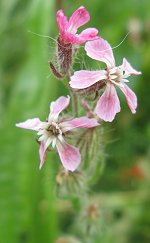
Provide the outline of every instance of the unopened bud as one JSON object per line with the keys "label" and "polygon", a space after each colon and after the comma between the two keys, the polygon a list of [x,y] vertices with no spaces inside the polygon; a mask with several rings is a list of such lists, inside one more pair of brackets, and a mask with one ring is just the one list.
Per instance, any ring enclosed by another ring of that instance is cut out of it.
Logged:
{"label": "unopened bud", "polygon": [[87,213],[89,217],[93,220],[96,220],[99,216],[100,215],[98,206],[94,204],[90,205],[87,209]]}
{"label": "unopened bud", "polygon": [[82,243],[79,241],[75,238],[71,236],[64,236],[59,238],[53,243]]}
{"label": "unopened bud", "polygon": [[65,170],[62,170],[57,174],[56,178],[57,188],[56,186],[57,192],[60,196],[62,196],[67,195],[71,193],[73,193],[74,194],[79,192],[80,191],[85,191],[84,184],[83,175],[78,171],[72,172],[74,173]]}
{"label": "unopened bud", "polygon": [[128,29],[130,34],[129,37],[130,41],[134,44],[138,44],[141,38],[141,32],[142,28],[140,19],[136,18],[131,18],[128,24]]}
{"label": "unopened bud", "polygon": [[69,173],[67,170],[61,170],[56,177],[56,182],[58,186],[60,186],[64,183],[66,182],[64,181],[67,181]]}
{"label": "unopened bud", "polygon": [[58,78],[58,79],[62,79],[63,77],[58,71],[52,62],[49,62],[49,66],[50,66],[52,73],[53,71],[54,76]]}

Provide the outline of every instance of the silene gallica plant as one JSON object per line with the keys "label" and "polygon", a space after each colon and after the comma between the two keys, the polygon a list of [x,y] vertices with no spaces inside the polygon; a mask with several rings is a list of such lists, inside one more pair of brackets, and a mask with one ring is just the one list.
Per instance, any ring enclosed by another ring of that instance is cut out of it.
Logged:
{"label": "silene gallica plant", "polygon": [[[136,113],[137,103],[137,97],[127,84],[130,75],[138,75],[142,73],[135,70],[128,61],[124,57],[121,65],[117,67],[111,47],[108,42],[98,35],[98,30],[95,28],[86,28],[81,32],[77,30],[84,25],[90,20],[90,16],[87,10],[82,6],[75,11],[69,19],[64,15],[63,10],[58,10],[56,14],[56,18],[59,30],[55,55],[55,63],[49,62],[50,67],[52,72],[57,79],[61,79],[68,90],[70,94],[66,97],[62,95],[50,104],[50,112],[47,120],[43,122],[38,118],[27,119],[25,122],[17,123],[16,126],[21,128],[33,130],[37,132],[39,145],[40,169],[41,169],[46,159],[46,152],[50,147],[58,152],[63,167],[58,173],[57,178],[57,182],[60,186],[65,182],[70,181],[70,176],[79,182],[82,173],[84,175],[86,182],[90,184],[94,178],[99,178],[103,165],[103,154],[102,150],[103,146],[102,138],[103,130],[102,122],[112,122],[119,111],[120,113],[120,102],[116,90],[119,88],[125,96],[128,105],[132,113]],[[85,46],[85,53],[91,58],[107,65],[105,69],[93,71],[89,70],[79,70],[72,72],[73,68],[74,60],[78,53],[81,44]],[[72,111],[64,114],[62,112],[69,106],[70,100],[72,104]],[[89,207],[96,208],[94,205]]]}

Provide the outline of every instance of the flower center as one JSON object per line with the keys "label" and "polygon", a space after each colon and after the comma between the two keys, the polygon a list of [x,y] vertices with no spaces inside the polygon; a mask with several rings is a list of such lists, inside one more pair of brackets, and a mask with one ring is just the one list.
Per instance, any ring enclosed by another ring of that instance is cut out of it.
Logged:
{"label": "flower center", "polygon": [[120,83],[123,78],[123,69],[122,71],[121,67],[116,67],[114,68],[113,68],[109,70],[108,71],[108,80],[113,82]]}
{"label": "flower center", "polygon": [[58,124],[54,122],[51,123],[51,125],[50,123],[46,129],[47,133],[48,131],[49,136],[54,135],[52,136],[57,136],[61,134],[62,136],[62,132]]}

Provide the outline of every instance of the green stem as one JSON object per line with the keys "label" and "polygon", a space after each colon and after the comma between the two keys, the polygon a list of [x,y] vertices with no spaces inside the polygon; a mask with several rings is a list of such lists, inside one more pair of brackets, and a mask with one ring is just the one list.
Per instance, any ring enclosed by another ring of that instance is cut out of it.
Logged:
{"label": "green stem", "polygon": [[68,74],[67,79],[67,88],[69,89],[71,98],[72,100],[72,112],[74,116],[78,116],[78,95],[72,90],[74,89],[71,89],[69,85],[70,77]]}
{"label": "green stem", "polygon": [[70,90],[70,92],[72,100],[72,111],[75,116],[78,116],[78,97],[76,93],[74,91]]}

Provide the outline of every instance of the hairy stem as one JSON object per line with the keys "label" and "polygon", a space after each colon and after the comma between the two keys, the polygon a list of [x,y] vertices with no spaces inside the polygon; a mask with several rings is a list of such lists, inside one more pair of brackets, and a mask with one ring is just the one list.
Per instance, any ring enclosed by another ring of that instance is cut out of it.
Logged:
{"label": "hairy stem", "polygon": [[56,9],[58,10],[63,8],[63,1],[61,0],[56,0]]}

